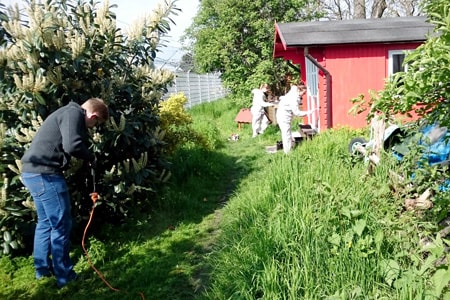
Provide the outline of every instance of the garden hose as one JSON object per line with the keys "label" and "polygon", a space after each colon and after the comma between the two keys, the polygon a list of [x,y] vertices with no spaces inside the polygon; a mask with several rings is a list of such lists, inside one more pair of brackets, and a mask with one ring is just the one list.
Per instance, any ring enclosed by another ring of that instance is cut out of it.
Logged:
{"label": "garden hose", "polygon": [[[94,168],[91,167],[91,173],[93,181],[93,192],[89,194],[93,203],[92,208],[90,212],[90,216],[87,224],[84,231],[82,239],[82,248],[90,266],[97,274],[102,281],[112,290],[117,292],[121,291],[119,289],[115,288],[105,279],[103,275],[94,265],[85,247],[85,240],[87,231],[90,225],[93,218],[95,208],[97,200],[99,199],[99,195],[96,191],[95,178],[95,172]],[[141,297],[141,299],[145,300],[144,294],[142,292],[138,292],[138,293]]]}

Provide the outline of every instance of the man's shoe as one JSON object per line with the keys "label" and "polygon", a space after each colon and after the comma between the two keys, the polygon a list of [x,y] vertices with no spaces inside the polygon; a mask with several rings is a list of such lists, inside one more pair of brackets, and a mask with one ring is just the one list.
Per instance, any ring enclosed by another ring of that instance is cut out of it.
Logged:
{"label": "man's shoe", "polygon": [[49,274],[36,274],[36,278],[37,280],[41,280],[45,278],[49,278],[53,276],[51,273],[47,273]]}
{"label": "man's shoe", "polygon": [[71,282],[80,280],[78,274],[73,271],[72,270],[67,279],[58,279],[57,282],[57,286],[58,288],[62,288]]}
{"label": "man's shoe", "polygon": [[53,274],[52,270],[44,269],[40,269],[36,271],[35,279],[36,278],[38,280],[45,278],[48,278],[53,276]]}

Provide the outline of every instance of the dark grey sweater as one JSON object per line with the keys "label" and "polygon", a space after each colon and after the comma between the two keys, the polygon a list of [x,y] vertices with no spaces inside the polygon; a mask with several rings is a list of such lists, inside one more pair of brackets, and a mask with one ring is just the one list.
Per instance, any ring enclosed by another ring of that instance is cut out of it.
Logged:
{"label": "dark grey sweater", "polygon": [[85,122],[85,111],[78,103],[71,102],[65,106],[60,108],[48,116],[34,137],[29,149],[25,153],[22,158],[22,172],[31,173],[60,173],[67,168],[70,162],[71,156],[88,161],[94,160],[94,156],[85,143],[87,138],[87,128]]}

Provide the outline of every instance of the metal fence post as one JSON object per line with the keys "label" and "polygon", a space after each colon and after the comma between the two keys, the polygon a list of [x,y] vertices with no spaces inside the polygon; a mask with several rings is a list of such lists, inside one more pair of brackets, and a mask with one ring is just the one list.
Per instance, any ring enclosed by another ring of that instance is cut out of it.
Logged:
{"label": "metal fence post", "polygon": [[202,103],[202,92],[201,85],[200,76],[201,75],[197,74],[197,79],[199,91],[200,103]]}
{"label": "metal fence post", "polygon": [[192,106],[191,90],[190,87],[190,71],[191,71],[190,69],[187,73],[188,90],[188,95],[187,95],[189,103],[189,108],[193,107]]}
{"label": "metal fence post", "polygon": [[208,100],[207,98],[208,102],[212,102],[211,101],[210,87],[209,74],[211,73],[207,73],[206,75],[207,79],[206,84],[207,82]]}

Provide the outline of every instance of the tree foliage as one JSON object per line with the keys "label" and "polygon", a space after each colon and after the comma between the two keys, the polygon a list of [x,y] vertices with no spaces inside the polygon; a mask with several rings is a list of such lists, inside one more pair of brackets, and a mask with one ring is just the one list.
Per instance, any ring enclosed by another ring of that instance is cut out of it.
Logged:
{"label": "tree foliage", "polygon": [[[35,218],[31,198],[19,180],[20,158],[43,120],[54,110],[70,101],[81,103],[91,97],[100,97],[109,105],[111,117],[105,128],[98,128],[91,132],[91,146],[99,161],[96,171],[96,190],[101,196],[98,206],[97,219],[120,220],[129,215],[131,209],[143,210],[150,207],[156,189],[166,173],[163,151],[165,145],[159,125],[159,102],[167,87],[173,80],[173,74],[168,71],[154,68],[153,62],[157,54],[161,36],[169,31],[171,22],[170,16],[178,11],[174,1],[164,1],[151,14],[132,25],[126,34],[116,26],[115,15],[107,0],[100,7],[97,1],[48,0],[44,1],[27,1],[26,13],[21,12],[18,7],[1,7],[0,48],[0,130],[2,137],[0,165],[9,166],[3,170],[3,185],[0,206],[0,229],[20,232],[16,224],[26,224]],[[93,189],[93,182],[88,169],[75,160],[72,167],[66,174],[72,192],[73,212],[78,222],[85,219],[91,206],[89,194]],[[19,222],[14,218],[23,218]],[[20,235],[15,241],[20,242]]]}
{"label": "tree foliage", "polygon": [[187,72],[196,72],[195,66],[193,60],[192,53],[188,52],[182,56],[179,67],[182,71]]}
{"label": "tree foliage", "polygon": [[202,0],[200,4],[199,11],[187,33],[191,40],[195,41],[192,50],[196,67],[202,72],[221,71],[224,85],[237,95],[243,96],[249,102],[249,91],[264,82],[271,84],[275,86],[281,82],[289,69],[293,73],[294,71],[287,66],[285,60],[273,60],[274,26],[275,22],[307,21],[318,18],[320,14],[317,6],[306,0],[271,1],[229,0]]}

